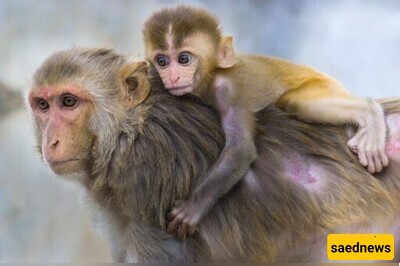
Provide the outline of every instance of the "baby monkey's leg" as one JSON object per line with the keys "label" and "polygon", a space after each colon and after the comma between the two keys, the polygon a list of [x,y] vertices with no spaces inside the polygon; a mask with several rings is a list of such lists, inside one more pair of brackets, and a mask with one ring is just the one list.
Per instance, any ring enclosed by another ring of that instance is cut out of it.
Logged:
{"label": "baby monkey's leg", "polygon": [[386,128],[382,107],[374,101],[352,97],[340,88],[336,89],[332,84],[313,84],[310,86],[304,87],[286,92],[278,100],[277,105],[284,110],[293,113],[301,119],[307,121],[335,124],[356,123],[358,126],[358,130],[355,136],[349,140],[348,145],[352,150],[358,154],[360,163],[367,168],[370,173],[381,172],[382,168],[388,165],[388,159],[385,150]]}

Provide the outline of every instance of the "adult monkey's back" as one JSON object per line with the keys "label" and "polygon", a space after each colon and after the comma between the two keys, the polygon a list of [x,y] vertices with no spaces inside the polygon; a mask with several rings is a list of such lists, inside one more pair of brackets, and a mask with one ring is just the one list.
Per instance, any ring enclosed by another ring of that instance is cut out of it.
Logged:
{"label": "adult monkey's back", "polygon": [[[376,178],[367,173],[347,149],[345,131],[337,128],[308,125],[290,118],[272,107],[258,113],[258,127],[256,140],[259,154],[257,160],[241,182],[202,220],[195,235],[182,242],[165,232],[165,215],[173,206],[175,198],[185,199],[217,158],[223,145],[223,135],[215,114],[193,98],[175,98],[162,89],[159,80],[148,81],[145,63],[130,63],[122,56],[106,49],[72,49],[54,54],[37,70],[29,99],[35,118],[39,151],[55,173],[62,175],[75,174],[88,191],[89,196],[100,208],[110,229],[115,259],[121,261],[231,261],[327,261],[324,241],[329,232],[388,232],[397,230],[396,220],[399,215],[399,171],[398,134],[400,114],[393,114],[388,118],[390,131],[393,135],[389,141],[391,166]],[[393,112],[400,112],[400,103],[392,102],[387,104]]]}

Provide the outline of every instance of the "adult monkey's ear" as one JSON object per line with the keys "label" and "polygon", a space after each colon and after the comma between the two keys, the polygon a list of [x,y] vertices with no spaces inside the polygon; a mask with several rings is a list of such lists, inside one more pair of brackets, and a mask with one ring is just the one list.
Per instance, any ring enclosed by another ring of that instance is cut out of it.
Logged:
{"label": "adult monkey's ear", "polygon": [[119,83],[122,88],[123,92],[123,104],[128,110],[133,108],[137,106],[144,101],[147,97],[150,91],[150,83],[148,77],[148,65],[146,61],[139,61],[137,62],[129,63],[125,65],[120,69],[119,76]]}
{"label": "adult monkey's ear", "polygon": [[233,47],[233,37],[231,36],[222,36],[218,52],[218,67],[223,68],[228,68],[233,67],[236,63],[237,61]]}

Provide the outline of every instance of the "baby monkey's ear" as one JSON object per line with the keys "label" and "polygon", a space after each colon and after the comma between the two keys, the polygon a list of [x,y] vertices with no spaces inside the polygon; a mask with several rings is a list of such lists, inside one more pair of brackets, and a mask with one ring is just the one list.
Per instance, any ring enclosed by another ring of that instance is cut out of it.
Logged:
{"label": "baby monkey's ear", "polygon": [[218,67],[223,68],[228,68],[232,67],[236,64],[237,60],[235,56],[235,55],[232,43],[233,41],[233,37],[231,36],[222,36],[218,52]]}
{"label": "baby monkey's ear", "polygon": [[144,101],[147,97],[150,91],[150,84],[147,71],[148,69],[148,65],[146,61],[137,61],[139,62],[128,63],[122,67],[119,73],[119,79],[120,85],[123,91],[123,104],[128,110],[133,108],[137,106]]}

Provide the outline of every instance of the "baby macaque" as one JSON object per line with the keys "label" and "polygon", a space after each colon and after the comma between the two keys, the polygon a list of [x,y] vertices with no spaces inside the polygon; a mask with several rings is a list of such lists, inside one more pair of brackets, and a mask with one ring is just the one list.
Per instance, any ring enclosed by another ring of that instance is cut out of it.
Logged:
{"label": "baby macaque", "polygon": [[217,162],[187,200],[173,209],[169,215],[170,222],[166,230],[171,233],[177,230],[178,239],[183,239],[195,231],[195,226],[216,201],[230,190],[242,177],[256,158],[256,148],[253,140],[254,122],[254,113],[274,102],[279,108],[292,113],[303,121],[333,124],[355,124],[358,128],[357,134],[348,143],[349,147],[358,155],[360,163],[367,168],[370,173],[380,172],[389,163],[385,151],[385,143],[386,129],[383,111],[380,105],[373,101],[354,97],[334,79],[307,66],[298,65],[287,61],[271,57],[252,55],[235,55],[231,36],[223,36],[217,19],[204,10],[185,6],[170,9],[164,9],[153,14],[146,23],[143,31],[147,57],[159,74],[167,90],[174,95],[194,94],[212,106],[219,112],[225,136],[225,146]]}

